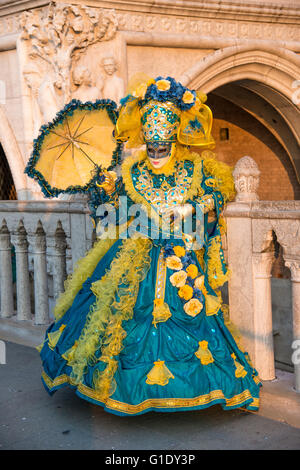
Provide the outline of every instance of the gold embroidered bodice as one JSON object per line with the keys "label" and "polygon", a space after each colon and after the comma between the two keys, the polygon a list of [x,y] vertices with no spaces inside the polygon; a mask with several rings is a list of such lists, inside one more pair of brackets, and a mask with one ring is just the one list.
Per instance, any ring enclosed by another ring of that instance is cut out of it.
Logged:
{"label": "gold embroidered bodice", "polygon": [[132,176],[135,188],[146,200],[149,203],[155,208],[158,213],[162,213],[164,210],[181,203],[186,200],[186,195],[191,183],[193,170],[190,162],[179,161],[175,163],[174,172],[173,174],[168,176],[163,174],[157,175],[153,174],[142,161],[134,170]]}

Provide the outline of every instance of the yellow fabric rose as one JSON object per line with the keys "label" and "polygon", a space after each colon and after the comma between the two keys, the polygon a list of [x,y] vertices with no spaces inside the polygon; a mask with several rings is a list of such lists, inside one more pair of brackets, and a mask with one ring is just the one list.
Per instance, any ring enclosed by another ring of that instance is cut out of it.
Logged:
{"label": "yellow fabric rose", "polygon": [[186,277],[187,279],[187,274],[185,271],[181,270],[181,271],[176,272],[170,276],[170,281],[172,285],[178,288],[179,288],[185,285]]}
{"label": "yellow fabric rose", "polygon": [[180,297],[186,299],[184,300],[188,300],[192,298],[193,294],[193,289],[192,287],[188,285],[184,285],[179,289],[178,294]]}
{"label": "yellow fabric rose", "polygon": [[179,258],[176,256],[171,256],[166,258],[166,263],[167,267],[173,270],[181,270],[183,266],[182,265],[180,258]]}
{"label": "yellow fabric rose", "polygon": [[182,246],[175,246],[173,249],[175,253],[176,256],[181,257],[185,256],[185,248]]}
{"label": "yellow fabric rose", "polygon": [[204,275],[201,275],[196,278],[194,282],[194,286],[198,289],[202,290],[204,285],[204,281],[205,279]]}
{"label": "yellow fabric rose", "polygon": [[170,81],[163,79],[156,81],[156,86],[159,91],[165,91],[169,90],[171,85]]}
{"label": "yellow fabric rose", "polygon": [[192,298],[192,299],[187,302],[184,306],[184,309],[186,313],[190,316],[194,317],[201,312],[201,311],[203,307],[202,303],[197,299]]}
{"label": "yellow fabric rose", "polygon": [[198,269],[196,265],[192,264],[191,264],[187,267],[186,271],[188,276],[192,278],[192,279],[196,278],[196,277],[198,274]]}
{"label": "yellow fabric rose", "polygon": [[195,97],[192,92],[188,91],[187,89],[183,95],[182,100],[185,104],[190,104],[194,102],[195,98]]}

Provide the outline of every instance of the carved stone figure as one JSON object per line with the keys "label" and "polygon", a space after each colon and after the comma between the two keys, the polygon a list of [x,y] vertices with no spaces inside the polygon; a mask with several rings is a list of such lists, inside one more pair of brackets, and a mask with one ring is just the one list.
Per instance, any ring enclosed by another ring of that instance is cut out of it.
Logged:
{"label": "carved stone figure", "polygon": [[101,91],[95,86],[93,84],[90,71],[84,66],[78,65],[73,71],[72,77],[74,85],[76,85],[76,90],[72,94],[72,98],[80,100],[83,102],[89,101],[93,101],[101,98]]}
{"label": "carved stone figure", "polygon": [[103,58],[101,64],[103,68],[104,72],[104,85],[102,91],[104,99],[110,99],[114,101],[119,105],[120,100],[124,95],[125,92],[124,87],[124,80],[116,75],[117,69],[117,63],[113,56],[108,56]]}
{"label": "carved stone figure", "polygon": [[43,122],[43,119],[38,100],[39,100],[39,88],[42,81],[41,73],[40,71],[34,62],[28,62],[23,69],[23,73],[25,81],[27,85],[30,89],[32,94],[32,108],[34,128],[33,133],[34,131],[34,137],[36,137],[38,133],[39,129]]}
{"label": "carved stone figure", "polygon": [[50,75],[46,74],[40,86],[39,91],[38,103],[42,114],[44,123],[52,121],[59,109],[63,106],[62,97],[59,97],[57,92],[62,89],[62,81],[60,77],[54,78]]}

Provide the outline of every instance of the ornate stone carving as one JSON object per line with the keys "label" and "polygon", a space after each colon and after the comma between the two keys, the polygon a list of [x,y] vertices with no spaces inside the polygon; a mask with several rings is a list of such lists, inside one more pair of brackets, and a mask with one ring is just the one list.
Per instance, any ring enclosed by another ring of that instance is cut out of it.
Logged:
{"label": "ornate stone carving", "polygon": [[21,41],[25,46],[25,52],[31,61],[24,71],[27,83],[32,92],[35,109],[34,113],[37,118],[40,111],[40,120],[46,122],[52,119],[54,114],[66,103],[70,101],[73,90],[78,97],[96,94],[94,89],[87,89],[87,73],[85,77],[84,89],[78,94],[78,83],[74,84],[72,70],[87,47],[101,41],[108,41],[115,37],[118,24],[115,12],[111,10],[91,8],[83,6],[51,2],[47,9],[24,12],[20,17],[19,24],[21,28]]}
{"label": "ornate stone carving", "polygon": [[243,156],[237,163],[233,172],[237,194],[236,201],[242,201],[246,202],[258,200],[257,191],[259,183],[259,178],[260,172],[257,165],[253,159],[248,156]]}
{"label": "ornate stone carving", "polygon": [[260,23],[258,18],[257,22],[249,21],[237,21],[220,18],[218,21],[210,18],[193,18],[181,17],[170,15],[158,15],[150,14],[139,15],[130,12],[124,13],[119,11],[118,16],[120,29],[129,31],[160,32],[185,33],[191,35],[203,35],[208,37],[229,38],[258,39],[265,39],[280,40],[285,37],[291,41],[295,41],[299,40],[299,29],[297,26],[284,24]]}
{"label": "ornate stone carving", "polygon": [[296,260],[287,260],[285,261],[285,265],[290,269],[291,273],[291,278],[292,282],[295,282],[300,283],[300,259]]}
{"label": "ornate stone carving", "polygon": [[271,278],[271,271],[272,265],[275,259],[274,254],[274,252],[268,251],[270,252],[257,253],[253,253],[252,257],[254,269],[254,275],[256,279],[266,279]]}
{"label": "ornate stone carving", "polygon": [[253,237],[253,250],[256,252],[260,252],[266,250],[266,247],[270,245],[269,240],[270,235],[273,231],[276,235],[278,243],[282,246],[285,259],[288,257],[300,257],[300,220],[291,220],[282,218],[278,219],[272,218],[272,213],[270,212],[266,214],[266,219],[258,218],[260,219],[254,219],[252,223]]}
{"label": "ornate stone carving", "polygon": [[[103,70],[103,77],[102,94],[104,99],[110,99],[114,101],[118,104],[123,96],[124,98],[125,90],[124,83],[123,79],[117,76],[118,64],[113,56],[107,56],[102,59],[101,63]],[[98,86],[99,88],[99,81]]]}

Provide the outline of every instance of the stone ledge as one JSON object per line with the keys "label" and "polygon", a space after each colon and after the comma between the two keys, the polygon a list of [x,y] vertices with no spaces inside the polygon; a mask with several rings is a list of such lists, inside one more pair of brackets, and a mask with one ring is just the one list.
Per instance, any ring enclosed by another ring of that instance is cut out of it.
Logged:
{"label": "stone ledge", "polygon": [[23,321],[17,321],[15,315],[9,318],[0,318],[0,340],[8,341],[26,346],[28,346],[33,348],[39,345],[43,341],[45,336],[45,332],[49,325],[35,325],[31,320]]}

